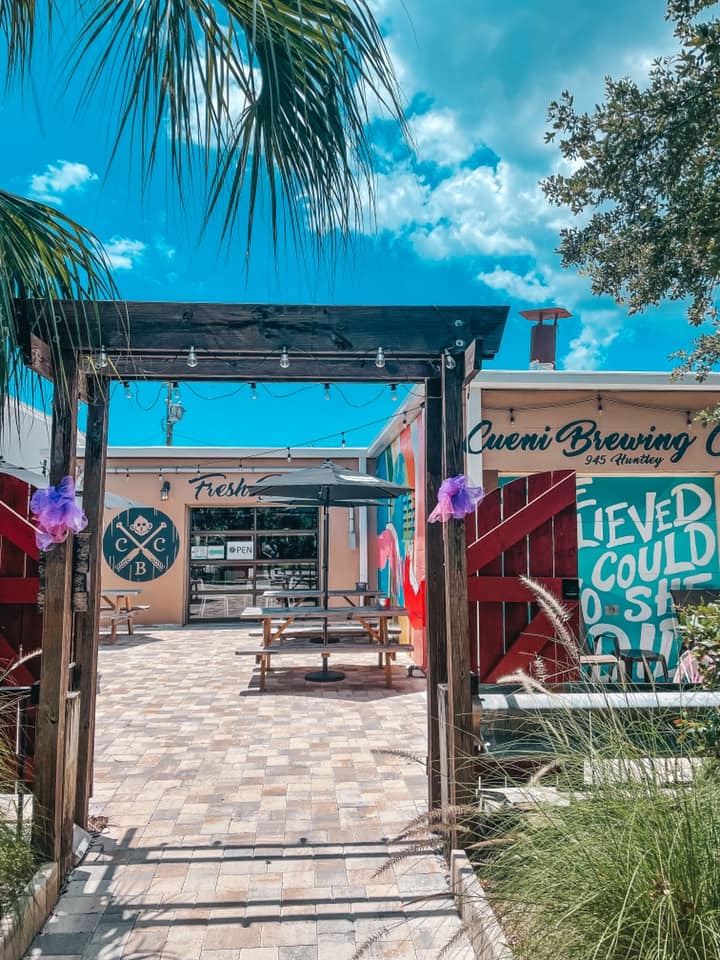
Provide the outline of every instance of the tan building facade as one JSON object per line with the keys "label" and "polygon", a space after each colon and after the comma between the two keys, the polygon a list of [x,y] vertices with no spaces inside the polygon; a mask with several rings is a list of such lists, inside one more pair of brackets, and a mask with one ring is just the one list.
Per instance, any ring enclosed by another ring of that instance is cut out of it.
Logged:
{"label": "tan building facade", "polygon": [[[263,590],[275,588],[318,588],[321,560],[320,511],[313,507],[297,507],[259,501],[247,488],[266,474],[282,472],[330,458],[353,469],[365,470],[364,450],[330,449],[304,451],[302,457],[264,455],[256,449],[158,447],[154,448],[109,448],[106,489],[133,502],[122,510],[106,510],[103,538],[102,587],[107,590],[138,590],[137,603],[148,608],[136,616],[139,623],[178,624],[235,618],[245,606],[262,605]],[[330,589],[352,586],[360,580],[368,581],[367,508],[330,509]]]}

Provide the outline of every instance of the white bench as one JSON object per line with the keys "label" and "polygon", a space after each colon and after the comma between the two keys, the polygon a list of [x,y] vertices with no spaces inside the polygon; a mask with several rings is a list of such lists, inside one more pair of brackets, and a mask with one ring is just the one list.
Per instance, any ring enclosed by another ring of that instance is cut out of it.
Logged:
{"label": "white bench", "polygon": [[356,653],[365,653],[370,652],[378,655],[380,667],[384,663],[386,683],[387,687],[392,687],[392,664],[398,652],[412,652],[415,646],[408,643],[393,643],[386,645],[371,642],[363,643],[350,639],[327,646],[318,647],[309,643],[293,642],[264,648],[236,649],[235,656],[253,656],[260,667],[260,690],[264,691],[266,687],[265,681],[267,672],[271,669],[270,663],[272,656],[295,655],[304,652],[320,654],[324,664],[331,655],[344,651]]}

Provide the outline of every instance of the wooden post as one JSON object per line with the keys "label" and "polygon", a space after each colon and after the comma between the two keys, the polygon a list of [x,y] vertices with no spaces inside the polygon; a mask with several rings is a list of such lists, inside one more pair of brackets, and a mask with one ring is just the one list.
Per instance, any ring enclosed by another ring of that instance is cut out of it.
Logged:
{"label": "wooden post", "polygon": [[108,425],[108,382],[91,376],[88,385],[88,407],[83,486],[83,508],[88,520],[88,529],[90,538],[87,610],[76,614],[75,629],[75,658],[79,671],[80,707],[76,795],[75,800],[75,822],[87,828],[89,801],[92,794],[99,629],[101,567]]}
{"label": "wooden post", "polygon": [[[36,847],[46,859],[57,862],[62,874],[72,852],[65,848],[72,831],[64,821],[73,811],[67,811],[64,819],[66,706],[68,692],[72,637],[72,577],[73,539],[71,534],[66,542],[58,545],[47,554],[46,563],[39,706],[37,718],[34,769],[35,781],[33,827],[33,839]],[[76,457],[78,374],[77,357],[72,351],[58,351],[55,357],[52,415],[52,436],[49,463],[49,483],[56,486],[67,474],[74,477]]]}
{"label": "wooden post", "polygon": [[[471,802],[474,796],[475,750],[472,729],[472,714],[470,676],[470,648],[465,524],[463,520],[451,519],[443,525],[444,540],[446,628],[447,632],[448,734],[449,801],[452,806]],[[464,442],[465,435],[464,418],[464,365],[457,361],[451,370],[443,363],[442,380],[443,414],[443,473],[446,478],[465,473]]]}
{"label": "wooden post", "polygon": [[[432,523],[426,526],[425,542],[426,564],[427,695],[428,747],[427,764],[429,809],[437,808],[441,802],[439,710],[438,705],[438,684],[447,682],[447,641],[445,621],[445,566],[442,524]],[[425,416],[425,439],[426,459],[425,504],[428,512],[434,508],[442,479],[443,441],[441,382],[440,377],[426,381]]]}

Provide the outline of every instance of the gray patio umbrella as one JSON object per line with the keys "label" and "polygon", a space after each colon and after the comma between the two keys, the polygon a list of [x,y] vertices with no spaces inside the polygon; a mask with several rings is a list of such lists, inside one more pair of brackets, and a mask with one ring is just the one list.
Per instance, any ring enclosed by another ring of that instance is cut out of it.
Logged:
{"label": "gray patio umbrella", "polygon": [[[348,508],[359,505],[376,504],[381,500],[394,499],[408,492],[412,489],[374,476],[355,472],[326,459],[321,465],[287,471],[283,473],[269,475],[249,486],[249,492],[253,495],[300,505],[317,505],[323,507],[323,557],[322,584],[324,607],[328,608],[329,552],[329,534],[328,509],[332,506]],[[322,680],[342,679],[344,675],[323,669]],[[321,674],[307,674],[307,679],[320,679]],[[327,643],[327,631],[325,622],[324,638]]]}

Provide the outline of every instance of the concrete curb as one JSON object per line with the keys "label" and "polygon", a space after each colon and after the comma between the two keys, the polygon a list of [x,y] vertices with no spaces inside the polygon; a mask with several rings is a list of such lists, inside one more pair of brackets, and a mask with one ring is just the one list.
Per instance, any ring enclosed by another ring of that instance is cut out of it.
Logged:
{"label": "concrete curb", "polygon": [[504,933],[469,860],[465,852],[457,849],[451,851],[450,864],[451,889],[455,898],[458,911],[463,921],[466,933],[478,960],[513,960],[513,955],[505,940]]}
{"label": "concrete curb", "polygon": [[0,922],[0,960],[20,960],[29,948],[35,936],[42,928],[58,899],[58,868],[56,863],[49,862],[40,866],[21,894],[12,913],[2,918]]}

